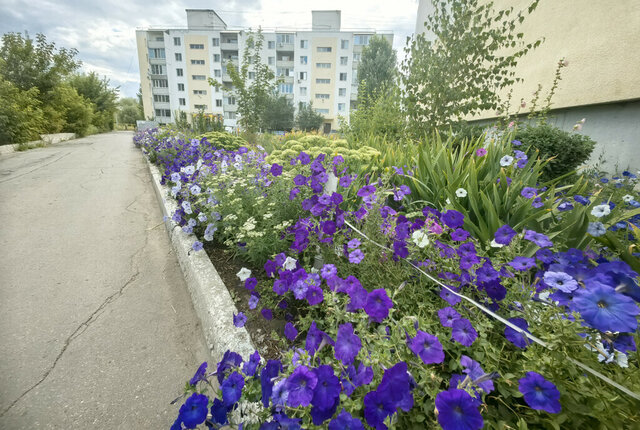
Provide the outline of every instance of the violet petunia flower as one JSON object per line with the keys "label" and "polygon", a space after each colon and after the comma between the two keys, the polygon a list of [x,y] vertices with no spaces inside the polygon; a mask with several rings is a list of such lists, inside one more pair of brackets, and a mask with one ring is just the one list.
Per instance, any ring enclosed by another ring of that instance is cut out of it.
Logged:
{"label": "violet petunia flower", "polygon": [[461,318],[461,316],[453,307],[447,307],[442,309],[438,310],[438,315],[442,326],[447,327],[452,327],[454,321]]}
{"label": "violet petunia flower", "polygon": [[562,409],[559,401],[560,393],[554,384],[547,380],[541,375],[535,372],[529,371],[525,377],[519,380],[519,390],[523,395],[525,401],[532,409],[543,410],[549,413],[559,413]]}
{"label": "violet petunia flower", "polygon": [[479,430],[483,428],[484,424],[482,416],[478,411],[476,403],[469,393],[460,389],[451,389],[438,393],[435,400],[435,405],[438,412],[438,422],[444,430]]}
{"label": "violet petunia flower", "polygon": [[317,384],[317,377],[315,373],[306,366],[302,365],[295,368],[292,374],[287,379],[287,386],[289,394],[287,400],[288,406],[292,407],[309,406],[313,397],[314,390]]}
{"label": "violet petunia flower", "polygon": [[394,305],[384,289],[377,289],[368,293],[364,307],[365,311],[372,321],[381,322],[388,316],[390,310]]}
{"label": "violet petunia flower", "polygon": [[[506,325],[504,332],[505,338],[517,347],[522,349],[526,348],[530,341],[526,336],[512,328]],[[528,332],[528,324],[526,320],[522,318],[509,318],[508,321],[515,325],[523,330]]]}
{"label": "violet petunia flower", "polygon": [[236,315],[235,313],[233,316],[233,322],[235,327],[239,328],[244,327],[247,321],[247,318],[245,314],[241,312],[240,312]]}
{"label": "violet petunia flower", "polygon": [[591,326],[601,331],[622,332],[635,332],[638,326],[637,319],[640,310],[634,300],[625,295],[619,293],[614,289],[603,284],[598,284],[588,289],[578,289],[571,302],[571,309],[580,313],[585,322]]}
{"label": "violet petunia flower", "polygon": [[465,318],[461,318],[456,320],[452,324],[452,338],[456,341],[465,346],[471,346],[477,337],[478,335],[476,331],[469,320]]}
{"label": "violet petunia flower", "polygon": [[298,332],[294,325],[290,322],[287,322],[285,326],[284,331],[285,337],[291,341],[294,341],[298,334]]}
{"label": "violet petunia flower", "polygon": [[444,360],[444,354],[442,346],[437,337],[421,330],[417,330],[416,336],[408,340],[408,348],[426,364],[442,363]]}
{"label": "violet petunia flower", "polygon": [[335,349],[335,358],[341,361],[346,366],[352,364],[362,346],[360,338],[354,334],[352,323],[346,323],[339,326],[334,349]]}

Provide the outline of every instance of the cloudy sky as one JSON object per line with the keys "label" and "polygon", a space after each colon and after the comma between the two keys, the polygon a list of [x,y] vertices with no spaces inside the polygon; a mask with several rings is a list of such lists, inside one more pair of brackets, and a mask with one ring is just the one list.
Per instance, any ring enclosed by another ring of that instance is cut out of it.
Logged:
{"label": "cloudy sky", "polygon": [[311,9],[342,10],[342,27],[351,29],[360,28],[371,28],[394,31],[394,46],[400,55],[407,39],[415,29],[418,0],[396,0],[392,2],[380,0],[299,0],[295,2],[272,0],[191,0],[182,2],[169,0],[132,0],[125,2],[118,0],[33,0],[26,2],[19,0],[1,0],[0,5],[0,33],[26,31],[31,35],[41,32],[58,46],[77,49],[85,71],[94,71],[109,78],[112,84],[121,86],[121,96],[134,97],[139,86],[139,71],[135,41],[135,29],[139,27],[155,26],[186,27],[186,8],[213,8],[231,28],[259,27],[268,28],[280,27],[305,29],[311,27]]}

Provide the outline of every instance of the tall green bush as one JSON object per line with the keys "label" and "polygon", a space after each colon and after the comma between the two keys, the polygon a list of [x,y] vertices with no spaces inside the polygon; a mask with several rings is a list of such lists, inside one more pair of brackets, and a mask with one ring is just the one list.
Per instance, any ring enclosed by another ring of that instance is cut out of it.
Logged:
{"label": "tall green bush", "polygon": [[40,102],[38,99],[38,91],[35,87],[26,91],[22,91],[10,82],[0,77],[0,115],[0,145],[13,144],[17,144],[39,139],[39,133],[42,128],[44,120]]}
{"label": "tall green bush", "polygon": [[520,128],[516,131],[515,138],[521,142],[523,150],[531,156],[537,151],[540,158],[545,159],[551,158],[544,167],[541,180],[548,180],[557,178],[575,170],[583,163],[588,160],[594,148],[596,142],[584,135],[566,132],[546,123],[537,124]]}

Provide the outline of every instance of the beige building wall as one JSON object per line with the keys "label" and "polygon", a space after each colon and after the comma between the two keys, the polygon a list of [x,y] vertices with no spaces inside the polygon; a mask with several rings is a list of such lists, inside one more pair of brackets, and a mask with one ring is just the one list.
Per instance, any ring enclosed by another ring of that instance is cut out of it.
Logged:
{"label": "beige building wall", "polygon": [[147,44],[147,31],[136,31],[136,40],[140,72],[141,91],[144,110],[144,119],[154,118],[152,93],[151,90],[151,81],[148,74],[149,66]]}
{"label": "beige building wall", "polygon": [[[188,110],[194,113],[198,111],[194,105],[206,105],[205,113],[212,113],[211,98],[211,92],[214,88],[209,85],[207,80],[210,76],[210,63],[212,59],[209,54],[208,37],[203,35],[190,35],[186,34],[184,38],[185,48],[185,73],[189,92],[187,100],[189,100]],[[205,60],[205,65],[195,65],[191,64],[191,60]],[[204,49],[191,49],[190,44],[199,44],[204,45]],[[206,80],[194,80],[192,75],[204,75]],[[205,95],[196,95],[193,91],[205,91]]]}
{"label": "beige building wall", "polygon": [[[336,87],[336,81],[338,78],[336,71],[338,54],[338,37],[311,37],[311,55],[308,61],[312,61],[310,72],[310,100],[315,109],[328,109],[329,113],[324,115],[325,120],[324,123],[331,123],[331,129],[338,129],[337,115],[334,110],[335,98],[337,94]],[[331,63],[331,68],[318,68],[316,63]],[[330,84],[317,84],[315,79],[330,79]],[[317,47],[330,47],[332,52],[318,52]],[[315,94],[329,94],[329,99],[317,99]]]}
{"label": "beige building wall", "polygon": [[[558,61],[563,57],[569,64],[561,70],[562,79],[552,101],[552,109],[556,109],[640,99],[640,55],[638,51],[640,44],[640,0],[554,0],[542,0],[532,14],[527,16],[521,27],[527,44],[541,38],[545,39],[541,45],[521,59],[516,69],[516,76],[522,78],[524,82],[515,84],[511,103],[515,111],[522,97],[529,104],[534,91],[542,84],[542,98],[546,97],[553,81]],[[501,9],[513,6],[516,11],[526,9],[531,0],[494,0],[494,8]],[[481,116],[485,118],[495,116],[495,112],[488,112]]]}

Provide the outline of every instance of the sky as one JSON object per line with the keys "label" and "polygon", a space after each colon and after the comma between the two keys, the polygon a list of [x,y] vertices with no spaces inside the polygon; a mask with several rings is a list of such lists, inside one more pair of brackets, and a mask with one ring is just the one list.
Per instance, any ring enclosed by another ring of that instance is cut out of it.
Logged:
{"label": "sky", "polygon": [[169,0],[99,0],[33,0],[26,2],[19,0],[1,0],[0,5],[0,34],[11,32],[43,33],[49,42],[55,42],[58,47],[75,48],[79,51],[78,58],[83,62],[82,71],[93,71],[108,78],[113,86],[120,86],[120,97],[135,97],[140,81],[134,30],[151,26],[186,27],[186,8],[214,9],[230,28],[292,28],[307,29],[311,28],[311,10],[341,10],[342,29],[370,29],[394,31],[394,48],[402,55],[406,40],[414,31],[418,6],[418,0],[395,0],[391,2],[383,0],[299,0],[292,2],[273,0],[191,0],[182,2]]}

